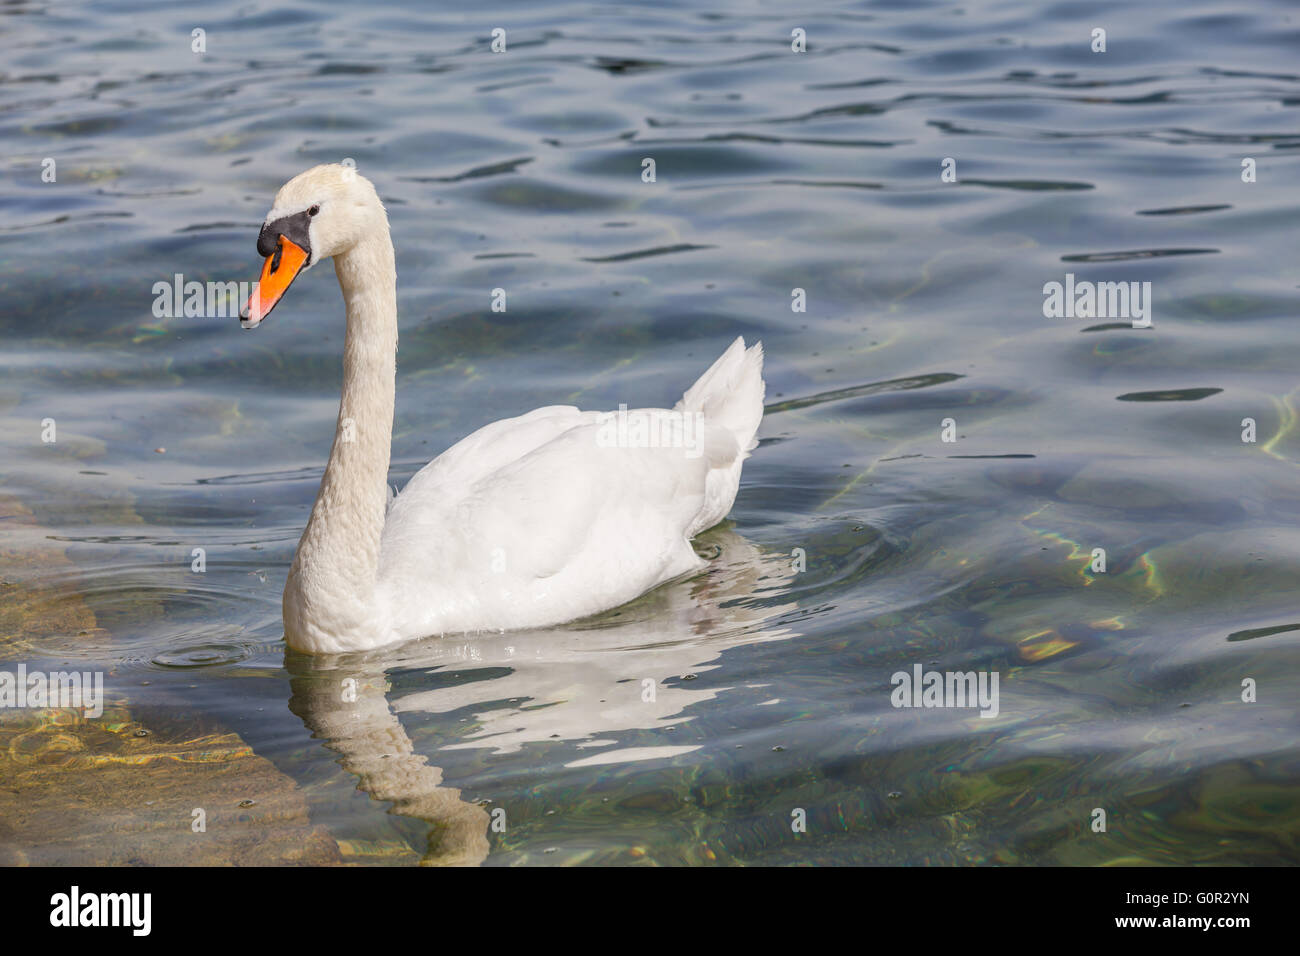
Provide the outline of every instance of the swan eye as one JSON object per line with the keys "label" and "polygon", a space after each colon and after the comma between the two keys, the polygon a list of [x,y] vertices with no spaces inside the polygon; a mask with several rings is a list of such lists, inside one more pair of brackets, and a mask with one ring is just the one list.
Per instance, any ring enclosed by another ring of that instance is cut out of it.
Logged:
{"label": "swan eye", "polygon": [[308,211],[310,216],[315,216],[319,213],[320,209],[320,205],[318,204],[312,206]]}

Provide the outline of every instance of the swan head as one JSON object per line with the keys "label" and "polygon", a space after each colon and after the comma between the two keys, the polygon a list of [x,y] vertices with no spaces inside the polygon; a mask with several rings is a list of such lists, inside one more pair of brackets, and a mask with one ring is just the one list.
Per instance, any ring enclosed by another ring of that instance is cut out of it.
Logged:
{"label": "swan head", "polygon": [[349,165],[327,164],[308,169],[288,181],[277,193],[257,239],[257,250],[265,259],[260,279],[241,315],[241,327],[256,328],[275,306],[296,278],[321,260],[345,253],[380,226],[387,228],[386,214],[373,184]]}

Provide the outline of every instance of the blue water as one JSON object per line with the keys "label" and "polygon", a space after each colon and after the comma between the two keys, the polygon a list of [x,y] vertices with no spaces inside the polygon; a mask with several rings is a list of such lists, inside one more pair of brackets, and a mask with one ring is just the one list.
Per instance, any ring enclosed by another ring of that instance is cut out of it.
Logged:
{"label": "blue water", "polygon": [[[114,736],[143,728],[191,753],[212,733],[235,735],[267,772],[248,779],[244,825],[285,826],[269,793],[290,796],[324,848],[314,862],[545,864],[1278,864],[1300,860],[1295,702],[1300,686],[1300,460],[1296,253],[1300,14],[1292,3],[777,3],[491,4],[464,13],[416,3],[19,3],[0,9],[0,662],[104,671],[116,718],[76,730],[84,747],[45,793],[44,822],[0,831],[0,852],[33,862],[155,862],[188,846],[188,821],[145,847],[91,831],[57,796],[94,791]],[[765,343],[769,408],[729,523],[699,539],[713,569],[595,620],[549,631],[424,641],[370,658],[324,663],[285,654],[278,598],[333,436],[341,372],[342,304],[328,266],[308,274],[256,334],[229,318],[154,315],[155,283],[255,280],[257,231],[277,187],[309,165],[348,160],[377,184],[398,249],[400,335],[393,484],[477,426],[544,404],[670,405],[736,334]],[[1000,712],[893,707],[891,675],[915,667],[998,674]],[[1149,281],[1152,328],[1121,319],[1045,317],[1044,284]],[[163,801],[170,785],[190,794],[206,764],[167,759],[125,782]],[[11,755],[0,781],[37,787],[34,771]],[[350,676],[361,696],[344,704],[335,690]],[[215,827],[212,860],[235,836]]]}

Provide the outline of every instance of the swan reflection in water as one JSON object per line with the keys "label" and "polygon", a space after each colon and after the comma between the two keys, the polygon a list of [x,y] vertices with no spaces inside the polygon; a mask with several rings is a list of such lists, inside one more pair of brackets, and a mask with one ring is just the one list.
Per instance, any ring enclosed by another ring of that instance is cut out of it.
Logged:
{"label": "swan reflection in water", "polygon": [[[629,605],[585,621],[550,629],[431,639],[366,654],[311,656],[289,652],[285,662],[291,677],[290,709],[325,746],[339,754],[342,768],[358,777],[358,788],[376,800],[391,803],[394,812],[432,824],[424,865],[477,865],[489,856],[488,811],[443,784],[442,771],[417,752],[396,714],[418,712],[439,716],[491,704],[474,716],[476,730],[446,749],[480,747],[507,754],[531,743],[564,739],[592,752],[569,766],[661,758],[698,749],[694,747],[620,748],[617,733],[684,722],[690,705],[713,699],[727,688],[701,689],[666,681],[726,666],[718,660],[725,649],[798,636],[778,619],[796,608],[778,598],[794,575],[788,554],[766,553],[723,525],[699,536],[694,544],[701,555],[712,559],[707,571],[665,585]],[[414,691],[389,699],[388,671],[399,669],[443,669],[465,666],[505,669],[502,677]]]}

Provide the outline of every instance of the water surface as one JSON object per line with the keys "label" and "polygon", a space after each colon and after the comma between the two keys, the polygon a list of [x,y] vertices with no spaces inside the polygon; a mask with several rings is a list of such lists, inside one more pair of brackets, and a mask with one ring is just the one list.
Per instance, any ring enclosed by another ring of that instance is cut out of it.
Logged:
{"label": "water surface", "polygon": [[[1297,415],[1298,14],[1290,3],[758,3],[494,3],[465,14],[418,3],[19,3],[0,10],[0,665],[105,671],[112,706],[95,722],[51,711],[8,711],[0,722],[0,858],[7,862],[485,862],[489,864],[1278,864],[1300,859],[1297,731],[1300,535]],[[228,318],[154,316],[155,282],[255,279],[257,230],[278,186],[309,165],[348,159],[374,181],[390,212],[398,258],[401,335],[393,484],[475,427],[543,404],[670,405],[736,334],[765,343],[769,408],[731,520],[697,542],[712,569],[597,619],[545,631],[431,640],[364,658],[322,661],[285,653],[278,597],[332,439],[341,373],[342,303],[328,266],[310,273],[255,334]],[[1000,715],[891,707],[891,675],[914,667],[999,673]],[[1151,282],[1154,325],[1043,316],[1044,283]],[[189,828],[195,805],[210,815],[201,846]],[[356,703],[336,694],[344,676],[359,681]],[[793,28],[807,30],[807,53],[791,52]],[[1091,52],[1093,28],[1107,29],[1107,52]],[[506,53],[488,48],[495,27],[506,29]]]}

